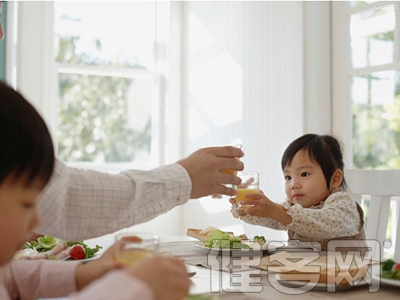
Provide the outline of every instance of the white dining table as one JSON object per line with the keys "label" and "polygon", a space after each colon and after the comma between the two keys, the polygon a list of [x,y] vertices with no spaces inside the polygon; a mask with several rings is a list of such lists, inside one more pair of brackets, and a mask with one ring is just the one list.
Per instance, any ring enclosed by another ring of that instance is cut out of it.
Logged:
{"label": "white dining table", "polygon": [[[181,258],[185,260],[189,272],[196,272],[191,281],[190,295],[200,294],[218,299],[238,299],[242,300],[249,299],[274,299],[274,300],[295,298],[298,300],[314,298],[327,299],[361,299],[365,300],[380,299],[400,299],[400,285],[387,284],[374,280],[368,284],[364,282],[352,287],[339,286],[332,291],[332,287],[328,292],[327,287],[319,284],[313,288],[294,285],[285,286],[281,282],[277,281],[276,274],[270,274],[263,270],[251,267],[251,258],[239,257],[227,267],[226,255],[218,257],[218,253],[212,253],[198,247],[195,239],[185,236],[160,237],[160,252],[168,253]],[[94,246],[97,244],[101,245],[106,249],[114,243],[114,234],[86,241],[90,245]],[[378,264],[373,268],[379,268]]]}

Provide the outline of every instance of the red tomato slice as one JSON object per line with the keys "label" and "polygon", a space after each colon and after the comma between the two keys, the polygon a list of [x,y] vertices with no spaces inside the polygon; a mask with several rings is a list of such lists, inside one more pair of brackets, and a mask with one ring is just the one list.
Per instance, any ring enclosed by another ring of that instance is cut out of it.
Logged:
{"label": "red tomato slice", "polygon": [[392,268],[394,271],[395,269],[400,271],[400,263],[395,263]]}
{"label": "red tomato slice", "polygon": [[76,260],[84,259],[85,257],[85,251],[84,247],[78,244],[72,246],[69,252],[71,259]]}

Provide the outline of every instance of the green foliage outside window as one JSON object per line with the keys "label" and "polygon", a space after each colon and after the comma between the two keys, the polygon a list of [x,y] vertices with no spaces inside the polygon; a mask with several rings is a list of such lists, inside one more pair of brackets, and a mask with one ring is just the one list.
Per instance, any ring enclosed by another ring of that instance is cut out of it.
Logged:
{"label": "green foliage outside window", "polygon": [[[368,83],[368,99],[364,99],[365,103],[352,103],[353,126],[352,127],[353,143],[352,147],[353,151],[353,167],[359,169],[400,169],[400,81],[399,71],[396,70],[393,80],[396,80],[393,100],[391,104],[382,104],[372,103],[371,98],[371,82],[379,79],[370,74],[362,76]],[[367,37],[368,45],[370,41],[394,41],[394,31],[380,33]],[[369,46],[366,55],[369,59]]]}
{"label": "green foliage outside window", "polygon": [[[133,79],[121,77],[97,76],[59,73],[59,95],[58,130],[57,134],[58,144],[58,156],[61,160],[73,162],[79,161],[124,162],[134,161],[138,153],[150,153],[151,137],[151,121],[150,116],[140,130],[129,125],[128,106],[133,104],[129,102],[128,92],[135,83]],[[89,65],[102,63],[112,65],[112,62],[104,62],[95,61],[88,55],[84,53],[77,54],[75,45],[79,38],[58,38],[58,46],[57,61],[77,65],[82,64]],[[101,44],[97,43],[97,47],[101,48]]]}
{"label": "green foliage outside window", "polygon": [[389,167],[389,163],[393,163],[390,158],[393,158],[399,150],[393,143],[393,137],[400,134],[400,131],[394,131],[389,127],[388,108],[382,105],[367,105],[353,104],[353,163],[355,168],[362,169],[385,169]]}

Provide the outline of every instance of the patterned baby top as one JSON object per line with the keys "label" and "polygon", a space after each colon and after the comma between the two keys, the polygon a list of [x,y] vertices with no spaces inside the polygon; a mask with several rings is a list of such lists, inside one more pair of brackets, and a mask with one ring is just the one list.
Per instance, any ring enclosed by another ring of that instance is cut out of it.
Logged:
{"label": "patterned baby top", "polygon": [[282,205],[287,209],[287,213],[292,217],[292,222],[286,226],[274,220],[267,218],[256,217],[247,215],[240,218],[247,223],[253,224],[280,230],[288,230],[289,240],[294,239],[303,242],[321,242],[322,250],[326,250],[326,246],[329,241],[333,239],[348,240],[365,239],[364,224],[364,218],[362,209],[350,194],[346,192],[339,191],[330,195],[326,200],[315,206],[308,208],[304,208],[299,204],[292,205],[287,199]]}

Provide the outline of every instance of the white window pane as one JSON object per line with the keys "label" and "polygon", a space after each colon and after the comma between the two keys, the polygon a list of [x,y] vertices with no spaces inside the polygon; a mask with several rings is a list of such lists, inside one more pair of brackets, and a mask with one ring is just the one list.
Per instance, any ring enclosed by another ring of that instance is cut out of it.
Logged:
{"label": "white window pane", "polygon": [[[154,70],[155,17],[155,3],[150,1],[132,2],[116,2],[112,1],[102,2],[79,2],[55,1],[55,24],[57,55],[57,62],[70,62],[78,64],[123,66]],[[73,48],[63,47],[62,43],[69,40],[73,42]]]}
{"label": "white window pane", "polygon": [[378,2],[376,1],[349,1],[350,3],[350,7],[358,7],[371,3]]}
{"label": "white window pane", "polygon": [[352,15],[350,19],[351,53],[351,62],[353,68],[358,68],[389,63],[393,62],[394,56],[394,34],[395,22],[394,9],[389,9],[390,5],[385,9],[377,9],[365,11]]}

